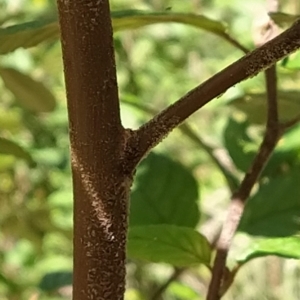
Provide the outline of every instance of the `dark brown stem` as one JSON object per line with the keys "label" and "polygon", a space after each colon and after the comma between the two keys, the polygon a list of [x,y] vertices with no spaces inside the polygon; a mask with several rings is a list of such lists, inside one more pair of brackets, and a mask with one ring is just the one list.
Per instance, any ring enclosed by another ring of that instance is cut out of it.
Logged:
{"label": "dark brown stem", "polygon": [[232,64],[191,91],[169,107],[164,110],[137,130],[132,132],[127,145],[127,156],[134,166],[156,145],[176,127],[196,111],[214,98],[222,94],[229,88],[243,80],[254,76],[266,69],[281,59],[300,48],[300,19],[290,28],[266,44],[248,54],[236,62]]}
{"label": "dark brown stem", "polygon": [[[212,278],[209,287],[207,298],[207,300],[219,300],[230,286],[233,280],[233,276],[226,274],[226,261],[229,249],[243,213],[246,202],[254,185],[258,179],[261,173],[275,148],[277,143],[283,132],[280,124],[278,118],[277,91],[277,85],[276,66],[274,65],[269,68],[265,73],[266,78],[267,100],[267,108],[268,106],[267,117],[266,132],[263,141],[257,154],[250,168],[246,174],[237,192],[233,194],[226,221],[217,244],[217,250],[212,273]],[[272,33],[274,28],[270,27]]]}
{"label": "dark brown stem", "polygon": [[129,190],[131,182],[130,174],[124,174],[120,158],[124,149],[125,131],[121,124],[113,45],[112,30],[108,0],[92,0],[86,1],[58,0],[58,6],[61,34],[65,78],[66,84],[70,130],[74,204],[74,261],[73,300],[86,300],[90,299],[107,300],[123,300],[125,289],[125,251],[127,224],[127,206],[129,198]]}

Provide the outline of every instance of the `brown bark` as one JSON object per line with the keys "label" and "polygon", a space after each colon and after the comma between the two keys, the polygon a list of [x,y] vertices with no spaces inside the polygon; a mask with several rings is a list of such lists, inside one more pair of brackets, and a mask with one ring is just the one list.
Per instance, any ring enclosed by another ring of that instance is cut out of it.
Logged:
{"label": "brown bark", "polygon": [[57,0],[59,13],[69,116],[74,199],[74,267],[73,300],[97,299],[102,300],[116,300],[123,299],[125,290],[125,256],[129,192],[134,169],[140,160],[174,128],[180,124],[194,112],[238,82],[253,76],[300,47],[300,21],[296,22],[291,28],[277,38],[245,56],[191,91],[174,104],[163,111],[136,131],[124,130],[121,124],[112,35],[112,30],[108,0]]}
{"label": "brown bark", "polygon": [[75,0],[58,0],[58,6],[62,39],[63,56],[69,114],[74,201],[74,264],[73,300],[98,299],[112,300],[123,299],[125,288],[125,251],[127,224],[127,207],[131,178],[131,174],[124,174],[121,159],[124,146],[125,131],[121,124],[112,35],[112,31],[108,0],[91,0],[87,1]]}

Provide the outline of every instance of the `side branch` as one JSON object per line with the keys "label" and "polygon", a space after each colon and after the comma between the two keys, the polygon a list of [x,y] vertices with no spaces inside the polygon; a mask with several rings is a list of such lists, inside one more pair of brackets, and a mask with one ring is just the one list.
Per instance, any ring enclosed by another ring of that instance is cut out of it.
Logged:
{"label": "side branch", "polygon": [[[276,65],[274,65],[265,71],[267,96],[267,105],[268,109],[267,114],[267,120],[265,136],[258,152],[253,162],[245,176],[237,192],[233,194],[226,221],[224,225],[219,239],[217,243],[217,250],[212,273],[212,279],[209,286],[207,300],[219,300],[230,286],[236,271],[230,272],[226,269],[226,261],[231,244],[235,233],[238,227],[241,218],[243,214],[246,202],[254,185],[258,179],[268,160],[276,146],[279,139],[285,130],[280,124],[278,118],[277,89],[277,84]],[[268,25],[267,35],[261,38],[259,44],[263,43],[274,36],[277,33],[275,24],[271,21]]]}
{"label": "side branch", "polygon": [[213,99],[223,93],[228,89],[238,83],[246,79],[254,76],[274,64],[281,59],[300,48],[300,20],[298,20],[287,30],[269,42],[251,52],[229,66],[192,90],[172,105],[168,107],[148,122],[135,131],[133,131],[128,140],[127,147],[127,161],[131,161],[134,166],[155,146],[175,128],[196,111]]}

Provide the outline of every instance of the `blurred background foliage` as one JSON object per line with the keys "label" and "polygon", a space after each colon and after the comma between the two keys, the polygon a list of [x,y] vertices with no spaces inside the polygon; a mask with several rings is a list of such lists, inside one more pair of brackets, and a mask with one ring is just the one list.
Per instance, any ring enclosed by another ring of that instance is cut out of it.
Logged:
{"label": "blurred background foliage", "polygon": [[[261,141],[266,108],[264,75],[261,74],[230,89],[221,97],[208,104],[172,133],[139,167],[133,189],[130,221],[127,300],[160,299],[204,299],[210,276],[208,268],[211,258],[210,247],[204,237],[196,232],[193,228],[205,235],[208,240],[213,243],[223,221],[231,193],[251,163]],[[12,30],[0,32],[0,194],[0,298],[5,300],[70,299],[72,275],[72,189],[69,153],[68,126],[60,44],[54,37],[35,47],[8,51],[4,42],[12,36],[17,44],[22,35],[16,36]],[[114,37],[123,123],[125,127],[136,128],[156,113],[175,101],[191,89],[243,55],[242,50],[227,41],[229,35],[250,50],[254,48],[254,39],[266,14],[264,0],[243,1],[209,0],[126,0],[111,0],[112,11],[137,10],[167,13],[195,13],[220,22],[216,26],[227,36],[227,40],[209,26],[204,30],[191,26],[176,23],[158,24],[115,33]],[[243,219],[230,256],[232,266],[241,268],[233,285],[223,299],[300,299],[299,275],[300,242],[298,238],[300,210],[300,125],[295,125],[282,139],[256,187]],[[296,53],[278,64],[280,112],[280,119],[286,122],[300,116],[300,54]],[[0,23],[3,28],[16,24],[37,20],[45,25],[55,14],[55,0],[0,0]],[[281,11],[293,15],[300,15],[299,0],[282,1]],[[157,243],[147,245],[149,251],[135,240],[135,236],[147,240],[158,233],[160,237]],[[140,23],[129,14],[131,22],[139,27]],[[143,226],[148,226],[147,236],[143,236]],[[164,243],[173,248],[165,248]]]}

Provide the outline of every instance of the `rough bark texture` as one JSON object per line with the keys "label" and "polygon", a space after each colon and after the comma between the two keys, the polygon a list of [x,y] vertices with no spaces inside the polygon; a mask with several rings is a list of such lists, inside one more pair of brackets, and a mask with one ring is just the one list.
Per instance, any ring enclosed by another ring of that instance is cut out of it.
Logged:
{"label": "rough bark texture", "polygon": [[127,206],[131,181],[130,174],[124,175],[121,159],[125,140],[125,132],[121,124],[120,117],[111,23],[108,0],[58,0],[58,6],[62,39],[63,56],[69,114],[74,200],[74,265],[73,300],[97,299],[114,300],[123,299],[125,288],[125,251],[127,224]]}

